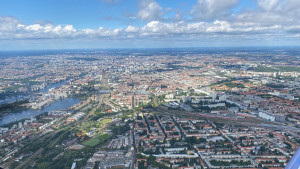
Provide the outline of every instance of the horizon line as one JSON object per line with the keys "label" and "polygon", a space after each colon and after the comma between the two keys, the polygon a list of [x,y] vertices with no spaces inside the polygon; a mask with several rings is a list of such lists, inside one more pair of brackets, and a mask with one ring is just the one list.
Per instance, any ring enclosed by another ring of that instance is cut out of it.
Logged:
{"label": "horizon line", "polygon": [[199,49],[220,48],[226,49],[235,48],[242,48],[240,49],[247,48],[300,48],[300,44],[299,46],[279,46],[273,45],[275,46],[216,46],[198,47],[140,47],[142,48],[137,47],[133,48],[118,48],[120,47],[112,48],[114,47],[110,48],[70,48],[58,49],[60,48],[52,49],[6,49],[0,49],[0,52],[4,52],[29,51],[61,51],[83,50],[141,50],[160,49]]}

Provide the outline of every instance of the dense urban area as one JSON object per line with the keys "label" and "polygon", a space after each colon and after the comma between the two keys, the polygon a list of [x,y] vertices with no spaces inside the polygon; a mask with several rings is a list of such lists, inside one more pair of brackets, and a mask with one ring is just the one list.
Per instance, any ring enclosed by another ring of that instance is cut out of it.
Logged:
{"label": "dense urban area", "polygon": [[151,168],[212,169],[216,168],[283,169],[288,163],[299,147],[300,142],[300,50],[293,48],[263,48],[225,49],[213,48],[211,49],[183,49],[107,50],[65,51],[33,53],[28,52],[25,56],[14,55],[9,57],[1,56],[0,67],[0,168],[33,169],[65,169]]}

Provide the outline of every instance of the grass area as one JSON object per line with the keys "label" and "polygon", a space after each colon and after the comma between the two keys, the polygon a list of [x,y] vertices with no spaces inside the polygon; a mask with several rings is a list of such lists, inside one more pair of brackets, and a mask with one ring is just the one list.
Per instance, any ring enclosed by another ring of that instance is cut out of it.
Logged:
{"label": "grass area", "polygon": [[101,141],[103,141],[109,138],[110,136],[111,135],[104,133],[106,134],[101,133],[103,134],[99,134],[99,135],[95,137]]}
{"label": "grass area", "polygon": [[96,127],[97,127],[96,124],[96,122],[92,121],[87,121],[83,123],[82,123],[78,126],[78,130],[79,129],[85,132],[88,132],[91,128]]}
{"label": "grass area", "polygon": [[191,77],[207,77],[211,75],[209,75],[188,75]]}
{"label": "grass area", "polygon": [[263,66],[259,66],[255,68],[253,68],[253,71],[258,72],[279,72],[277,71],[284,72],[300,72],[300,67],[292,66],[285,66],[271,67]]}
{"label": "grass area", "polygon": [[243,84],[230,82],[226,82],[223,84],[230,88],[235,88],[233,87],[241,88],[245,88],[245,86]]}
{"label": "grass area", "polygon": [[268,94],[260,94],[262,95],[257,95],[260,97],[269,99],[274,96],[271,96],[273,95]]}
{"label": "grass area", "polygon": [[243,84],[239,83],[234,83],[228,80],[223,80],[225,81],[220,81],[216,83],[209,85],[210,87],[219,86],[219,87],[224,85],[230,88],[235,88],[233,87],[241,88],[245,88],[245,86]]}
{"label": "grass area", "polygon": [[278,84],[268,83],[269,84],[265,84],[265,86],[276,89],[280,88],[284,88],[289,87],[282,84]]}
{"label": "grass area", "polygon": [[290,66],[281,66],[276,68],[278,69],[278,70],[282,72],[300,72],[300,67]]}
{"label": "grass area", "polygon": [[83,145],[90,147],[94,147],[101,143],[106,141],[110,136],[109,134],[100,134],[95,137],[95,138],[84,143]]}
{"label": "grass area", "polygon": [[110,119],[103,119],[103,121],[102,119],[100,123],[103,125],[107,125],[105,124],[109,123],[113,121]]}
{"label": "grass area", "polygon": [[83,145],[90,147],[94,147],[100,143],[100,140],[98,139],[93,139],[91,140],[90,140],[84,143]]}

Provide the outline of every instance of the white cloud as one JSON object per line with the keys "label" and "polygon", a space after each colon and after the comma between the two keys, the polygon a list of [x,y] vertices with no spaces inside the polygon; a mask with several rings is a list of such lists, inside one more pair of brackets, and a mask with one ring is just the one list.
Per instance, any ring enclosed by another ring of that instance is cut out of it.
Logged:
{"label": "white cloud", "polygon": [[[280,1],[273,0],[272,2],[263,0],[258,0],[259,5],[259,9],[253,10],[243,11],[234,16],[227,18],[224,16],[229,16],[231,8],[237,3],[236,0],[223,0],[228,4],[222,7],[215,4],[217,0],[199,0],[197,4],[203,3],[207,6],[202,6],[199,14],[194,13],[195,17],[203,18],[199,21],[183,21],[184,15],[178,11],[172,20],[167,21],[163,19],[163,9],[153,0],[141,0],[137,16],[139,19],[148,20],[149,22],[142,26],[138,26],[130,25],[125,28],[119,28],[113,29],[101,27],[97,29],[75,29],[73,25],[54,25],[48,22],[37,22],[34,24],[28,25],[13,17],[8,17],[0,16],[0,41],[4,42],[7,40],[28,40],[28,41],[49,39],[50,40],[66,40],[70,41],[91,40],[102,40],[120,42],[120,40],[130,40],[134,41],[142,40],[146,41],[159,40],[163,41],[167,39],[172,41],[200,41],[204,39],[211,41],[217,40],[223,42],[228,40],[237,41],[235,40],[250,39],[262,41],[264,39],[269,40],[274,37],[279,38],[299,38],[300,30],[300,22],[295,12],[295,16],[283,11],[290,9],[292,12],[291,6],[297,6],[298,2],[291,0],[286,1],[292,4],[284,4]],[[207,8],[207,13],[202,12]],[[192,9],[195,10],[197,6]]]}
{"label": "white cloud", "polygon": [[209,20],[220,19],[226,16],[229,16],[231,13],[232,8],[238,5],[239,0],[198,0],[196,5],[193,8],[190,13],[196,20]]}
{"label": "white cloud", "polygon": [[162,18],[163,16],[163,8],[154,0],[139,0],[138,9],[137,18],[148,21],[154,20],[158,20]]}
{"label": "white cloud", "polygon": [[136,27],[129,25],[125,30],[125,32],[132,33],[136,33],[140,30],[138,29],[140,28]]}
{"label": "white cloud", "polygon": [[44,25],[36,24],[30,25],[18,24],[16,29],[15,32],[17,38],[22,39],[29,39],[33,38],[40,39],[52,39],[61,38],[72,37],[76,36],[77,30],[71,25],[61,26],[63,25],[54,26],[50,24]]}
{"label": "white cloud", "polygon": [[300,25],[296,25],[294,26],[289,26],[285,27],[285,30],[290,33],[300,33]]}
{"label": "white cloud", "polygon": [[[254,19],[259,17],[259,16],[260,15],[265,17],[268,16],[268,17],[271,21],[283,24],[293,24],[296,22],[300,23],[299,22],[300,12],[300,1],[298,0],[258,0],[258,6],[260,10],[261,11],[257,11],[251,12],[256,14],[253,14],[258,16],[254,18]],[[267,23],[268,21],[269,20],[265,19]]]}
{"label": "white cloud", "polygon": [[188,23],[183,21],[172,23],[168,23],[157,21],[152,21],[141,27],[137,27],[130,25],[126,28],[109,29],[101,27],[97,29],[76,29],[71,25],[59,25],[55,26],[51,24],[42,25],[38,24],[26,25],[14,18],[8,17],[0,17],[1,24],[0,29],[1,39],[66,39],[71,38],[75,39],[86,38],[106,38],[119,39],[131,37],[131,38],[146,37],[174,37],[175,35],[179,37],[185,37],[186,35],[201,36],[208,36],[224,34],[232,35],[233,34],[239,35],[256,34],[260,34],[278,32],[282,31],[295,32],[300,28],[299,25],[284,27],[281,25],[261,25],[260,23],[250,22],[231,22],[223,20],[217,20],[213,23],[207,22],[200,22]]}
{"label": "white cloud", "polygon": [[280,2],[282,0],[258,0],[258,6],[265,10],[269,11],[274,10],[280,10],[281,7]]}
{"label": "white cloud", "polygon": [[0,31],[3,32],[14,32],[12,31],[16,30],[18,24],[21,24],[22,22],[13,17],[10,17],[0,16]]}
{"label": "white cloud", "polygon": [[258,0],[258,6],[262,9],[266,11],[270,11],[279,13],[283,14],[294,13],[299,13],[300,5],[300,1],[298,0]]}

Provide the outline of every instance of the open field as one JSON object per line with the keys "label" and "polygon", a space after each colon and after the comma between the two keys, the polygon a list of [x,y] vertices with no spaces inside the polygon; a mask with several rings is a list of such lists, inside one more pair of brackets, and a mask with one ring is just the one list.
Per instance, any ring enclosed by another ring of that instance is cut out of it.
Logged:
{"label": "open field", "polygon": [[105,124],[109,123],[113,121],[110,119],[103,119],[102,121],[101,119],[101,123],[100,121],[101,125],[107,125]]}
{"label": "open field", "polygon": [[111,136],[108,134],[100,134],[93,139],[89,140],[82,145],[84,145],[90,147],[94,147],[98,145],[99,143],[103,142]]}

